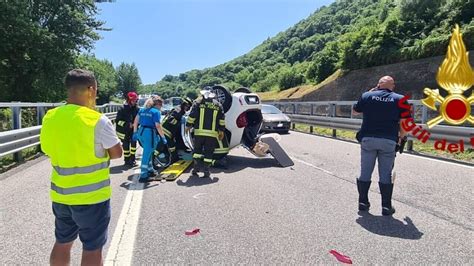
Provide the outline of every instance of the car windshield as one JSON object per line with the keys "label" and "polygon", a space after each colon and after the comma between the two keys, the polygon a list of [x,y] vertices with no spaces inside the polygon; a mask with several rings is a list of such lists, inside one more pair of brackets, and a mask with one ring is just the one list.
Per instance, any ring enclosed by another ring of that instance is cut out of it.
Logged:
{"label": "car windshield", "polygon": [[262,105],[262,109],[261,110],[262,114],[278,114],[282,113],[279,109],[274,106],[270,105]]}

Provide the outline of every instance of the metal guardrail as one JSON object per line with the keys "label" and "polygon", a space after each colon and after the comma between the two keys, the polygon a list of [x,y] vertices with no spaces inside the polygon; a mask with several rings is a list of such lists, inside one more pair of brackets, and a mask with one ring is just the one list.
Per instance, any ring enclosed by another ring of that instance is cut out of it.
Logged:
{"label": "metal guardrail", "polygon": [[[14,154],[15,160],[20,161],[22,160],[21,155],[19,152],[25,149],[37,146],[39,145],[39,138],[41,127],[42,118],[46,112],[46,108],[56,107],[65,104],[63,103],[0,103],[0,108],[11,108],[13,116],[13,130],[11,130],[0,132],[0,157],[2,157],[10,154]],[[37,120],[38,126],[36,126],[25,128],[21,128],[21,108],[36,108]],[[122,105],[120,104],[106,104],[96,107],[98,111],[104,113],[112,121],[116,119],[116,113]]]}
{"label": "metal guardrail", "polygon": [[[285,113],[291,118],[294,127],[294,123],[306,124],[311,126],[318,126],[333,129],[333,136],[336,137],[336,130],[341,130],[358,131],[362,123],[362,115],[353,115],[352,108],[356,101],[327,101],[325,102],[266,102],[266,104],[271,104],[277,107]],[[448,141],[456,141],[463,140],[468,143],[474,135],[474,127],[464,126],[457,126],[437,125],[429,130],[431,140],[445,139]],[[437,112],[431,111],[418,100],[410,100],[409,103],[413,108],[413,117],[417,125],[421,125],[423,129],[427,129],[426,121],[437,115]],[[412,150],[413,136],[412,136],[407,146],[408,150]]]}

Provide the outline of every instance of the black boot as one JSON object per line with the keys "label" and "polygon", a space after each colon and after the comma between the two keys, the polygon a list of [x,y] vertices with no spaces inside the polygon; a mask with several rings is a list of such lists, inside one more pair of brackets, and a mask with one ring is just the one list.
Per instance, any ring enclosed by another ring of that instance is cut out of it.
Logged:
{"label": "black boot", "polygon": [[379,186],[381,194],[382,202],[382,215],[386,216],[391,215],[396,212],[394,207],[393,209],[391,202],[393,190],[393,184],[384,184],[379,182]]}
{"label": "black boot", "polygon": [[199,160],[195,159],[193,159],[193,169],[191,173],[194,176],[198,176],[198,173],[200,169],[198,168],[200,168],[200,164]]}
{"label": "black boot", "polygon": [[203,178],[210,178],[210,172],[209,167],[210,169],[209,165],[205,164],[204,169],[204,174]]}
{"label": "black boot", "polygon": [[360,181],[358,178],[357,181],[357,187],[359,195],[359,201],[358,199],[359,204],[358,207],[359,211],[368,211],[370,207],[370,204],[368,198],[368,193],[371,183],[370,181]]}

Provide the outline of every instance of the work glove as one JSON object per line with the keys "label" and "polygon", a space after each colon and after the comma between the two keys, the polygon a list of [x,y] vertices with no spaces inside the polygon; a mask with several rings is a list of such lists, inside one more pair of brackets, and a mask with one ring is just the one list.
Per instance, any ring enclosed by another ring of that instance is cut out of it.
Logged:
{"label": "work glove", "polygon": [[224,132],[223,131],[219,131],[218,134],[219,141],[220,139],[222,141],[224,137]]}
{"label": "work glove", "polygon": [[165,136],[162,136],[161,139],[163,144],[166,145],[167,145],[167,140]]}
{"label": "work glove", "polygon": [[136,132],[134,132],[132,136],[132,141],[137,141],[138,139],[138,133]]}

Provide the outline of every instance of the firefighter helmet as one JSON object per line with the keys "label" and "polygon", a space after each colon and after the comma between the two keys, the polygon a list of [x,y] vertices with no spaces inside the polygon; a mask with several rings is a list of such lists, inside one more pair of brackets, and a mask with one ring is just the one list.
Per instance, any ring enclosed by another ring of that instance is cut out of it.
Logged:
{"label": "firefighter helmet", "polygon": [[128,92],[127,97],[127,102],[129,103],[133,101],[138,99],[138,94],[134,92]]}

